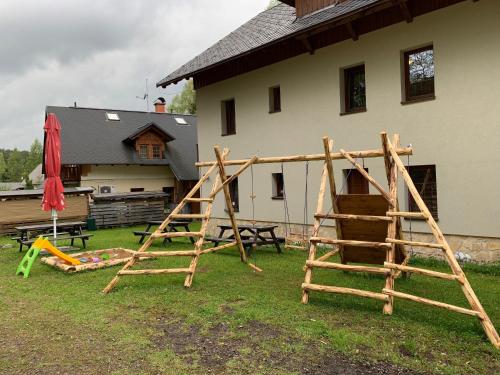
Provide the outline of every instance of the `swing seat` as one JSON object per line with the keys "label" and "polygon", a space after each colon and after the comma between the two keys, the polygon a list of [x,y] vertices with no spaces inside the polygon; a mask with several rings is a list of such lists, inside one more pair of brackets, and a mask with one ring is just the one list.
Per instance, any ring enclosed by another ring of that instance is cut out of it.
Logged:
{"label": "swing seat", "polygon": [[[343,214],[362,215],[385,216],[389,208],[388,201],[381,195],[357,194],[350,194],[348,195],[338,195],[338,201],[339,213]],[[343,240],[353,240],[375,242],[384,242],[387,236],[388,222],[376,222],[356,220],[342,220],[340,225],[342,233]],[[345,263],[361,263],[368,264],[383,265],[386,260],[386,249],[371,248],[352,246],[344,246],[343,250],[342,261]],[[396,247],[396,263],[400,264],[404,261],[405,257],[404,251],[399,244]]]}

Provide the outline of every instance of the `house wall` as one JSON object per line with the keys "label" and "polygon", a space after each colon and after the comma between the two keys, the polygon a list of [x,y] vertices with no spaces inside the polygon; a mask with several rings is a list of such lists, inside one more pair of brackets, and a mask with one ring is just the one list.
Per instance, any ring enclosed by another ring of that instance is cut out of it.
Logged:
{"label": "house wall", "polygon": [[113,165],[93,165],[82,168],[81,186],[92,187],[96,189],[103,185],[114,186],[117,193],[121,193],[130,192],[130,188],[144,188],[145,191],[162,191],[162,187],[174,187],[175,183],[175,177],[168,166],[139,166],[135,165],[131,166]]}
{"label": "house wall", "polygon": [[[380,147],[379,132],[400,133],[402,145],[413,144],[414,154],[410,159],[412,165],[435,164],[437,173],[439,224],[447,235],[499,238],[500,204],[497,199],[500,182],[499,164],[500,115],[498,104],[500,93],[500,51],[498,47],[500,2],[492,0],[478,2],[465,2],[416,18],[411,24],[401,23],[360,37],[358,41],[350,40],[318,50],[312,55],[307,54],[199,89],[197,95],[199,153],[201,160],[214,160],[213,145],[217,144],[231,148],[230,158],[243,158],[253,155],[272,156],[322,152],[322,137],[327,134],[335,140],[335,149],[360,150]],[[436,99],[402,106],[401,51],[429,44],[434,44]],[[367,112],[341,116],[340,69],[360,63],[365,63],[367,92]],[[283,201],[271,200],[273,172],[280,172],[282,166],[266,164],[254,167],[257,218],[264,221],[284,222]],[[305,164],[290,164],[284,166],[289,209],[292,222],[299,223],[303,221],[305,179]],[[235,98],[237,135],[221,137],[221,100]],[[251,219],[251,174],[247,173],[239,177],[240,211],[237,215],[239,219]],[[312,221],[319,185],[321,162],[309,166],[308,221]],[[282,112],[269,114],[268,88],[280,84]],[[365,165],[379,182],[385,185],[385,171],[382,159],[366,159]],[[342,169],[351,167],[346,161],[334,162],[339,191],[343,180]],[[221,196],[214,207],[214,216],[225,217]],[[413,221],[412,230],[424,234],[429,232],[424,223]],[[406,191],[401,187],[399,198],[403,209],[407,206]],[[488,250],[499,250],[499,242]]]}

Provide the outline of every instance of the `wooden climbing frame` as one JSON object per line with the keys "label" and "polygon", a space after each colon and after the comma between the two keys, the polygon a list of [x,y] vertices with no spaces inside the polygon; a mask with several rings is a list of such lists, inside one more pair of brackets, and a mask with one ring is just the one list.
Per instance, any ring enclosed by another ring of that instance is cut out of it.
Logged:
{"label": "wooden climbing frame", "polygon": [[[366,180],[378,191],[381,195],[353,195],[347,196],[337,195],[331,155],[332,141],[324,137],[325,162],[322,174],[312,237],[310,238],[309,255],[305,265],[305,278],[302,287],[302,303],[308,303],[310,291],[317,291],[352,295],[380,300],[384,303],[383,310],[384,314],[392,314],[396,297],[477,317],[489,339],[496,348],[500,348],[500,340],[498,334],[461,268],[443,234],[420,195],[399,156],[399,135],[395,134],[391,143],[386,133],[381,133],[382,148],[389,190],[387,191],[357,162],[355,157],[341,149],[340,154],[353,165]],[[458,282],[470,306],[469,309],[401,292],[395,291],[395,281],[401,273],[411,273]],[[336,286],[315,284],[312,282],[313,272],[315,268],[377,274],[385,277],[385,285],[380,292],[375,292]],[[405,251],[405,246],[415,246],[442,250],[443,255],[451,270],[452,274],[439,272],[408,266],[409,258]],[[435,243],[414,242],[403,239],[401,217],[423,219],[428,225],[435,238]],[[399,174],[421,212],[400,212],[397,195]],[[320,236],[321,226],[325,220],[335,220],[336,238]],[[324,200],[327,180],[330,188],[330,196],[332,203],[330,212],[324,213]],[[316,258],[317,248],[319,243],[335,246],[332,250],[320,257]],[[326,261],[336,254],[340,255],[341,263]]]}
{"label": "wooden climbing frame", "polygon": [[[204,249],[203,245],[211,214],[214,199],[218,192],[223,191],[227,203],[231,201],[228,185],[232,179],[227,178],[224,169],[223,161],[229,152],[226,148],[222,153],[219,148],[215,146],[215,151],[217,159],[192,189],[159,227],[146,241],[103,290],[104,294],[110,292],[122,276],[169,274],[182,273],[186,274],[184,286],[190,288],[201,255],[237,246],[240,253],[241,260],[246,263],[253,269],[260,272],[259,268],[247,261],[243,245],[239,233],[235,230],[235,241],[219,246]],[[173,257],[191,257],[190,267],[180,268],[154,269],[130,270],[140,258]],[[188,237],[197,238],[194,250],[170,251],[147,251],[155,240],[174,237]],[[202,219],[201,227],[199,232],[162,232],[175,219]],[[215,179],[208,197],[204,198],[194,198],[194,196],[202,187],[216,170],[220,171]],[[181,213],[186,204],[192,202],[207,204],[203,214],[185,214]],[[228,212],[234,230],[236,226],[233,209],[229,203]],[[242,166],[233,176],[239,175],[251,165],[251,161]]]}
{"label": "wooden climbing frame", "polygon": [[[323,140],[324,153],[319,154],[261,158],[256,156],[249,159],[235,160],[225,160],[230,150],[214,146],[215,161],[196,163],[198,167],[209,167],[194,187],[110,282],[102,292],[107,293],[111,291],[122,276],[186,273],[184,287],[191,287],[200,257],[205,254],[234,247],[238,248],[241,260],[256,271],[262,271],[247,260],[243,244],[238,230],[230,193],[229,184],[251,166],[258,164],[318,161],[324,162],[312,231],[307,243],[309,254],[304,267],[305,277],[302,287],[302,303],[308,303],[310,291],[318,291],[352,295],[376,299],[384,303],[383,310],[384,314],[392,314],[395,298],[405,299],[477,317],[490,341],[498,348],[500,344],[499,336],[462,270],[444,236],[418,192],[399,156],[412,154],[412,148],[399,146],[399,136],[395,134],[391,143],[386,133],[381,133],[382,148],[373,150],[333,152],[333,141],[325,136]],[[413,273],[458,282],[471,308],[468,309],[396,291],[394,282],[401,273]],[[315,268],[377,274],[384,277],[386,285],[377,292],[313,283],[313,272]],[[235,237],[233,242],[209,248],[203,247],[215,197],[221,190],[224,194],[227,211]],[[347,160],[378,191],[379,195],[338,195],[335,185],[333,160]],[[441,249],[453,273],[444,273],[408,266],[409,258],[404,246],[414,246]],[[424,218],[435,238],[435,243],[412,242],[404,239],[401,222],[401,218]],[[131,268],[142,258],[170,257],[172,256],[191,257],[189,267],[177,268],[137,270]],[[172,251],[148,251],[154,240],[170,237],[197,237],[194,250]],[[387,176],[388,192],[356,161],[367,158],[383,158]],[[420,212],[400,212],[397,196],[399,175],[401,175]],[[172,220],[187,219],[201,219],[202,223],[199,232],[162,232]],[[203,214],[181,214],[185,205],[192,202],[207,204]],[[329,220],[335,221],[336,238],[320,236],[321,225]],[[217,176],[207,197],[193,198],[216,170]],[[333,246],[332,250],[317,258],[318,243]],[[324,201],[328,182],[332,210],[324,212]],[[228,177],[225,170],[226,166],[241,166],[237,171]],[[337,253],[340,257],[341,263],[327,261]]]}

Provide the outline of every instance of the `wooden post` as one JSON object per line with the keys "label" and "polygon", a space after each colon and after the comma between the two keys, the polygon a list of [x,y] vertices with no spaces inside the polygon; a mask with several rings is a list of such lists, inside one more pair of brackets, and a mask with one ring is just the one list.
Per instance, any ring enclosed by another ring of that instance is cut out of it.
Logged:
{"label": "wooden post", "polygon": [[[184,286],[188,288],[191,287],[193,280],[195,271],[200,257],[202,253],[202,249],[206,232],[208,228],[208,225],[210,220],[213,204],[213,199],[208,203],[205,212],[205,217],[201,226],[200,231],[201,235],[196,242],[195,247],[195,254],[192,258],[189,267],[190,273],[187,274],[185,279]],[[211,193],[214,193],[221,181],[220,175],[218,174],[213,184],[211,189]],[[226,156],[228,151],[229,150],[225,149],[221,156],[222,161]],[[212,194],[210,194],[210,197],[213,198]]]}
{"label": "wooden post", "polygon": [[[317,202],[316,213],[322,213],[323,209],[324,199],[325,194],[327,177],[328,173],[328,167],[325,161],[324,165],[320,184],[320,188]],[[311,241],[309,245],[309,250],[308,261],[314,261],[316,256],[317,243]],[[312,267],[306,265],[305,277],[304,284],[310,284],[312,280]],[[313,229],[312,236],[317,236],[321,225],[321,219],[315,217]],[[302,298],[302,303],[307,304],[309,299],[309,290],[303,287]],[[333,141],[329,141],[329,150],[333,149]]]}
{"label": "wooden post", "polygon": [[[325,153],[325,161],[327,168],[328,174],[328,178],[330,189],[330,193],[332,204],[332,209],[335,215],[340,213],[337,202],[337,197],[335,180],[333,167],[333,163],[331,158],[331,154],[330,141],[328,137],[323,137],[323,142]],[[336,218],[335,220],[335,224],[337,239],[342,240],[343,238],[341,225],[341,221]],[[341,263],[345,264],[343,251],[344,247],[343,245],[339,245],[339,254],[341,259]]]}
{"label": "wooden post", "polygon": [[443,250],[445,258],[456,276],[460,277],[462,281],[461,286],[462,290],[472,309],[478,312],[480,322],[487,336],[496,348],[500,348],[500,338],[492,322],[481,304],[469,282],[461,268],[444,236],[422,198],[421,197],[403,163],[399,157],[392,144],[388,140],[389,149],[390,153],[400,172],[416,204],[422,212],[427,218],[426,220],[437,242],[443,245]]}
{"label": "wooden post", "polygon": [[[388,144],[387,140],[388,140],[386,131],[381,133],[382,146],[384,153],[384,159],[386,170],[388,185],[390,184],[391,166],[391,156],[388,148]],[[404,239],[402,227],[401,220],[402,219],[398,218],[397,223],[397,232],[398,238],[402,240]],[[401,245],[400,248],[403,254],[407,256],[406,250],[404,245]],[[396,195],[396,208],[395,210],[399,212],[399,202]],[[395,139],[399,146],[399,135],[394,135]]]}
{"label": "wooden post", "polygon": [[[247,260],[245,250],[241,240],[240,234],[237,225],[234,213],[234,207],[233,209],[232,201],[228,185],[223,185],[223,190],[226,204],[227,208],[227,212],[231,223],[235,238],[239,249],[241,261],[247,263]],[[227,176],[225,170],[221,153],[219,146],[215,146],[214,149],[217,161],[219,168],[219,173],[221,180],[223,184],[227,180]]]}
{"label": "wooden post", "polygon": [[[385,154],[384,159],[388,161],[384,164],[390,167],[388,175],[389,193],[392,203],[389,207],[389,211],[395,211],[397,206],[397,184],[398,172],[396,164],[391,160],[389,150],[385,147],[388,143],[387,136],[385,133],[382,137]],[[394,216],[388,226],[387,238],[395,238],[397,231],[397,223],[398,217]],[[394,290],[395,271],[391,269],[387,275],[386,273],[385,289],[392,291]],[[390,247],[386,252],[386,262],[391,263],[395,263],[396,247],[396,243],[391,243]],[[383,309],[383,313],[389,315],[393,314],[394,297],[390,294],[388,299],[385,303]]]}

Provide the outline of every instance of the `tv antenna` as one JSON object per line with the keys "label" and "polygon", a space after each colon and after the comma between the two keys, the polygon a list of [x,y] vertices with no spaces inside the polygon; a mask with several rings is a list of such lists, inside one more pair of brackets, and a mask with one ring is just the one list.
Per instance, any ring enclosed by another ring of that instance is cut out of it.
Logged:
{"label": "tv antenna", "polygon": [[145,94],[144,92],[143,96],[136,96],[137,99],[144,100],[146,104],[146,109],[148,113],[149,111],[149,91],[148,80],[146,77],[145,84]]}

